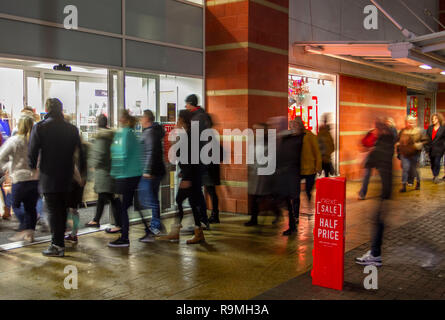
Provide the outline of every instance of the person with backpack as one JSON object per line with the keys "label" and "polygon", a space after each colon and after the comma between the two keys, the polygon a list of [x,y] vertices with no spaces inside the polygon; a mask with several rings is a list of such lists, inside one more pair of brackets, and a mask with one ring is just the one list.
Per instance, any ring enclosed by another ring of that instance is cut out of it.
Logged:
{"label": "person with backpack", "polygon": [[439,176],[441,164],[441,160],[445,151],[445,128],[443,125],[443,116],[437,113],[432,115],[432,123],[427,130],[428,142],[425,146],[425,148],[429,156],[431,164],[431,168],[433,175],[433,182],[437,184],[440,180],[439,181]]}
{"label": "person with backpack", "polygon": [[408,179],[410,175],[416,178],[416,190],[420,190],[420,176],[418,168],[418,163],[421,152],[427,140],[426,136],[422,133],[421,129],[417,125],[417,118],[410,115],[406,119],[406,123],[405,128],[400,131],[397,144],[397,149],[402,165],[402,187],[399,191],[403,193],[407,191],[406,186],[407,188]]}

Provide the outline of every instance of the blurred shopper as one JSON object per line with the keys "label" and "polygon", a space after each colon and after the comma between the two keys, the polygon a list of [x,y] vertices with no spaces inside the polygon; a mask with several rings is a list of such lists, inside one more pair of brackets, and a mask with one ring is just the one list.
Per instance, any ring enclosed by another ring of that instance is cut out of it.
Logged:
{"label": "blurred shopper", "polygon": [[[322,169],[322,161],[321,154],[319,150],[319,145],[316,136],[309,130],[307,130],[303,125],[304,131],[304,136],[302,149],[301,154],[301,169],[300,173],[301,179],[305,179],[305,192],[307,196],[309,206],[308,209],[308,213],[313,214],[314,210],[312,199],[312,191],[314,186],[317,173],[321,173]],[[298,132],[298,124],[299,120],[290,122],[290,129],[294,132]]]}
{"label": "blurred shopper", "polygon": [[[219,186],[221,184],[220,177],[220,163],[222,163],[224,159],[224,150],[220,144],[220,158],[218,163],[211,162],[210,164],[206,165],[206,169],[203,178],[203,185],[205,186],[205,190],[209,196],[212,204],[212,210],[211,215],[208,220],[210,224],[215,224],[220,223],[219,214],[219,199],[216,190],[216,186]],[[213,122],[211,117],[209,114],[210,123],[213,127]],[[213,154],[211,149],[209,155],[211,158]],[[212,135],[212,139],[216,139],[218,138]]]}
{"label": "blurred shopper", "polygon": [[274,117],[269,120],[269,126],[277,130],[277,158],[276,162],[277,166],[275,175],[273,177],[274,194],[276,195],[278,203],[285,202],[288,208],[289,224],[289,229],[283,232],[284,237],[290,235],[297,231],[296,225],[299,221],[300,194],[301,190],[301,178],[300,174],[301,164],[301,156],[304,134],[304,126],[301,118],[296,118],[296,124],[292,124],[293,131],[287,130],[288,126],[288,122],[286,117]]}
{"label": "blurred shopper", "polygon": [[37,214],[36,207],[39,196],[38,189],[38,176],[37,171],[30,168],[28,162],[28,151],[29,139],[34,122],[33,116],[23,115],[19,118],[17,134],[7,140],[0,149],[0,167],[9,170],[12,183],[12,207],[14,212],[19,211],[22,204],[24,209],[20,229],[21,230],[8,240],[15,241],[20,241],[33,242],[35,229],[37,220]]}
{"label": "blurred shopper", "polygon": [[427,141],[427,139],[417,125],[417,118],[410,116],[406,118],[406,127],[400,131],[397,145],[398,147],[398,151],[402,164],[402,187],[399,192],[406,192],[406,188],[409,176],[415,177],[417,181],[415,189],[420,191],[420,176],[418,168],[418,163],[420,154],[424,145]]}
{"label": "blurred shopper", "polygon": [[[254,226],[258,224],[258,217],[260,209],[260,204],[265,201],[266,197],[271,195],[272,191],[271,187],[273,182],[271,175],[259,175],[257,170],[263,166],[257,163],[257,157],[255,157],[255,162],[252,164],[248,164],[248,195],[251,211],[251,219],[243,225],[248,226]],[[268,128],[266,123],[261,123],[253,125],[253,131],[264,130],[264,140],[260,139],[255,139],[255,155],[259,154],[264,155],[268,154]]]}
{"label": "blurred shopper", "polygon": [[444,154],[445,150],[445,128],[443,125],[443,116],[437,113],[432,115],[432,123],[427,130],[428,142],[425,146],[425,148],[429,156],[431,164],[431,168],[433,175],[433,182],[437,184],[439,181],[439,177],[441,165],[441,160]]}
{"label": "blurred shopper", "polygon": [[151,224],[144,237],[140,239],[141,242],[154,241],[153,236],[158,236],[165,229],[161,223],[160,214],[159,191],[162,178],[165,176],[166,172],[163,156],[163,149],[162,142],[165,135],[165,131],[161,125],[155,121],[154,114],[149,110],[145,110],[141,122],[143,130],[141,142],[142,142],[143,162],[143,175],[138,187],[139,200],[143,209],[151,208],[152,214]]}
{"label": "blurred shopper", "polygon": [[85,227],[100,227],[100,222],[104,209],[106,203],[110,203],[112,214],[114,218],[115,228],[107,228],[108,233],[115,233],[121,231],[121,216],[120,212],[121,208],[121,202],[114,196],[115,187],[115,183],[113,178],[110,173],[111,169],[111,146],[113,142],[114,131],[108,128],[108,120],[106,116],[102,114],[97,119],[98,129],[91,150],[90,157],[91,165],[94,169],[94,192],[98,194],[98,197],[95,216],[92,221],[86,223]]}
{"label": "blurred shopper", "polygon": [[[83,201],[83,194],[87,179],[87,166],[85,166],[83,171],[81,171],[78,165],[79,161],[79,153],[80,152],[76,151],[74,157],[74,172],[71,191],[68,202],[68,217],[72,222],[72,228],[71,233],[65,236],[65,240],[76,243],[79,241],[77,235],[78,233],[80,220],[78,208],[82,205]],[[82,151],[85,157],[88,158],[88,146],[80,137],[81,141]]]}
{"label": "blurred shopper", "polygon": [[362,257],[356,258],[356,263],[362,265],[371,265],[380,266],[382,265],[381,248],[383,236],[385,215],[389,212],[388,205],[388,201],[391,197],[392,187],[392,168],[394,152],[394,147],[397,137],[393,129],[385,118],[378,118],[376,121],[376,130],[377,140],[375,146],[367,160],[366,167],[369,168],[376,168],[378,171],[381,179],[382,187],[380,202],[375,217],[375,223],[372,240],[371,250],[366,253]]}
{"label": "blurred shopper", "polygon": [[375,128],[374,128],[369,131],[361,141],[361,144],[365,151],[364,175],[363,178],[361,190],[359,191],[358,198],[360,200],[365,200],[372,171],[372,169],[367,167],[366,168],[366,163],[370,154],[375,146],[375,144],[377,140],[377,132]]}
{"label": "blurred shopper", "polygon": [[[207,169],[207,165],[202,164],[201,159],[199,161],[199,170],[200,174],[194,176],[193,178],[194,180],[192,184],[193,190],[193,196],[196,197],[196,201],[199,205],[199,209],[201,216],[201,221],[206,230],[210,229],[210,227],[207,215],[207,207],[204,195],[202,190],[203,182],[203,176],[206,175]],[[211,128],[213,125],[210,117],[206,111],[198,105],[198,97],[194,94],[190,94],[185,100],[186,105],[186,109],[190,111],[192,115],[191,122],[193,127],[194,123],[199,125],[199,138],[203,130]],[[201,152],[201,148],[208,142],[202,141],[197,141],[199,144],[199,155]],[[196,229],[191,227],[183,231],[187,233]]]}
{"label": "blurred shopper", "polygon": [[63,107],[62,102],[57,99],[48,99],[45,106],[47,113],[45,120],[38,123],[33,127],[31,135],[29,150],[29,165],[32,170],[37,168],[38,159],[40,159],[40,185],[45,198],[52,237],[52,242],[48,249],[43,251],[43,255],[50,256],[64,256],[64,236],[66,227],[68,203],[74,171],[74,154],[77,149],[79,153],[79,160],[78,167],[81,172],[85,171],[86,161],[81,145],[78,128],[65,121],[62,111]]}
{"label": "blurred shopper", "polygon": [[324,113],[323,118],[323,124],[320,126],[319,131],[317,138],[318,138],[319,149],[321,154],[322,160],[322,171],[324,171],[325,178],[330,176],[335,174],[334,169],[332,163],[332,154],[335,150],[334,140],[333,139],[330,130],[330,126],[328,123],[328,115]]}
{"label": "blurred shopper", "polygon": [[129,222],[128,209],[132,206],[134,196],[142,175],[142,168],[141,157],[142,155],[140,143],[135,133],[136,118],[130,115],[128,111],[124,110],[121,115],[120,122],[122,127],[115,135],[113,144],[111,145],[112,163],[111,176],[114,177],[116,186],[116,193],[122,196],[121,205],[121,236],[108,244],[111,247],[128,247],[130,243],[129,240]]}
{"label": "blurred shopper", "polygon": [[179,112],[177,128],[184,130],[185,137],[181,137],[187,139],[187,158],[182,159],[181,154],[184,150],[179,149],[177,155],[180,172],[179,176],[181,180],[179,186],[176,198],[176,200],[178,207],[178,212],[176,216],[170,232],[167,236],[163,236],[158,239],[175,242],[179,241],[181,225],[184,216],[183,207],[183,202],[188,199],[192,210],[194,221],[194,236],[185,243],[190,244],[195,244],[206,241],[201,224],[201,215],[198,206],[198,199],[193,194],[194,190],[193,185],[197,180],[193,177],[200,174],[199,164],[191,164],[191,125],[192,113],[187,110],[182,110]]}

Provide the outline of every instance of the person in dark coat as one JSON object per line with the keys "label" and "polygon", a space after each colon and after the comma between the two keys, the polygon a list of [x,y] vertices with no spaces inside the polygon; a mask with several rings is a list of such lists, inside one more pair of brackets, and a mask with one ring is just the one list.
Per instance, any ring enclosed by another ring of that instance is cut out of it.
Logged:
{"label": "person in dark coat", "polygon": [[143,209],[152,209],[152,217],[150,225],[144,237],[139,240],[142,242],[149,242],[154,240],[153,237],[160,235],[165,228],[162,225],[160,217],[159,191],[162,178],[165,176],[166,172],[163,156],[163,150],[162,141],[165,135],[165,131],[161,125],[155,121],[154,114],[149,110],[145,110],[141,122],[143,129],[142,138],[141,138],[143,157],[143,175],[138,187],[139,200]]}
{"label": "person in dark coat", "polygon": [[269,127],[277,129],[277,149],[276,172],[273,178],[273,183],[274,193],[279,203],[284,201],[287,204],[289,217],[289,229],[283,232],[285,236],[293,234],[297,231],[296,225],[299,219],[300,196],[301,186],[301,178],[300,174],[301,164],[301,153],[304,135],[304,127],[301,118],[297,118],[297,128],[293,131],[287,130],[288,124],[286,117],[275,117],[270,120]]}
{"label": "person in dark coat", "polygon": [[91,165],[94,169],[94,192],[98,194],[98,198],[96,208],[96,214],[92,221],[86,223],[85,227],[100,227],[100,221],[106,203],[110,203],[113,216],[116,227],[106,230],[110,233],[118,232],[121,228],[120,217],[120,201],[114,194],[115,182],[110,173],[111,169],[111,152],[110,148],[112,143],[113,143],[114,131],[108,128],[108,120],[106,116],[102,114],[97,118],[98,129],[91,150],[91,155],[90,157]]}
{"label": "person in dark coat", "polygon": [[187,110],[181,110],[179,113],[177,127],[179,129],[183,129],[180,138],[181,139],[175,143],[180,143],[180,148],[178,148],[176,155],[180,172],[179,176],[181,179],[176,197],[176,202],[178,206],[178,212],[175,218],[175,223],[172,225],[171,230],[168,235],[160,237],[159,240],[164,240],[172,242],[178,242],[180,238],[180,231],[184,214],[183,207],[183,202],[188,199],[192,210],[194,221],[194,236],[185,243],[190,244],[197,244],[205,241],[203,230],[201,223],[201,215],[199,211],[197,199],[193,194],[194,190],[193,185],[196,181],[195,176],[200,174],[199,164],[192,163],[191,158],[191,130],[190,132],[192,113]]}
{"label": "person in dark coat", "polygon": [[426,150],[429,155],[431,164],[431,168],[433,175],[433,179],[434,183],[439,183],[439,177],[441,160],[443,156],[445,149],[445,128],[443,125],[443,118],[441,114],[436,113],[432,115],[432,125],[430,125],[426,132],[428,137],[428,141],[425,147]]}
{"label": "person in dark coat", "polygon": [[[199,123],[199,138],[201,135],[202,131],[211,128],[213,125],[210,117],[205,110],[198,105],[198,97],[194,94],[190,94],[185,100],[186,105],[186,109],[191,112],[192,117],[191,118],[191,132],[193,132],[193,126]],[[207,167],[206,165],[202,164],[201,159],[199,159],[200,174],[193,177],[194,181],[193,186],[193,196],[196,197],[196,202],[199,203],[199,209],[201,216],[201,221],[206,227],[206,229],[210,229],[209,221],[207,215],[207,207],[204,195],[202,190],[203,182],[203,176],[206,175]],[[199,151],[198,158],[200,156],[201,150],[206,143],[205,141],[199,141]],[[189,228],[190,229],[185,230],[186,233],[195,229]]]}
{"label": "person in dark coat", "polygon": [[367,160],[366,167],[371,168],[376,168],[380,176],[382,185],[380,201],[375,217],[375,223],[373,233],[371,248],[367,253],[360,257],[356,258],[356,263],[362,265],[369,265],[382,266],[381,252],[381,248],[383,237],[385,215],[389,212],[388,205],[388,200],[391,199],[392,191],[392,170],[395,145],[398,138],[397,136],[397,132],[392,128],[388,119],[378,118],[376,121],[376,127],[377,140],[374,148]]}
{"label": "person in dark coat", "polygon": [[29,160],[29,165],[31,169],[37,169],[38,160],[40,159],[40,183],[47,207],[52,239],[51,244],[47,250],[43,251],[43,255],[50,256],[64,256],[64,235],[66,227],[68,203],[68,198],[70,194],[74,171],[74,154],[78,149],[79,155],[79,163],[77,164],[80,172],[86,171],[86,159],[82,149],[79,133],[78,129],[73,125],[65,121],[62,111],[64,106],[61,101],[53,98],[46,101],[46,107],[47,115],[45,119],[34,126],[31,135],[28,154]]}

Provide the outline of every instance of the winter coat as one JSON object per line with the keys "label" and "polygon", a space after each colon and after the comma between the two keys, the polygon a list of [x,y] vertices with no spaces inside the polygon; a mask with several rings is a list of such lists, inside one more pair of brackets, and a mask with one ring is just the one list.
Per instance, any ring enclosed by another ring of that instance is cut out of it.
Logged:
{"label": "winter coat", "polygon": [[374,148],[369,155],[365,166],[368,168],[376,168],[380,170],[392,170],[394,151],[394,146],[397,139],[396,132],[392,132],[394,131],[390,129],[387,133],[379,135]]}
{"label": "winter coat", "polygon": [[[178,149],[176,155],[178,160],[178,164],[180,171],[181,179],[185,181],[193,181],[197,176],[201,174],[200,164],[192,164],[191,149],[191,136],[190,131],[186,131],[182,137],[181,135],[181,139],[187,139],[187,158],[182,159],[181,155],[181,151],[185,150]],[[175,142],[178,143],[180,142]]]}
{"label": "winter coat", "polygon": [[444,126],[440,126],[433,141],[432,136],[434,126],[432,125],[427,129],[426,133],[428,137],[428,141],[425,146],[426,150],[430,156],[431,157],[440,157],[444,154],[445,150],[445,128]]}
{"label": "winter coat", "polygon": [[[258,168],[265,167],[267,165],[259,165],[256,160],[255,163],[248,165],[248,194],[252,195],[256,195],[263,196],[271,194],[272,192],[273,175],[258,175]],[[261,144],[255,144],[255,154],[257,153],[266,155],[268,150],[267,145]]]}
{"label": "winter coat", "polygon": [[7,140],[0,148],[0,166],[4,171],[8,171],[11,178],[13,184],[20,182],[27,181],[38,180],[38,175],[36,170],[32,170],[29,166],[28,159],[28,141],[24,136],[16,135]]}
{"label": "winter coat", "polygon": [[97,194],[102,193],[114,193],[114,180],[110,174],[111,170],[111,145],[113,142],[114,133],[113,130],[109,129],[100,128],[96,134],[95,139],[92,146],[90,154],[90,159],[91,165],[94,169],[94,190]]}
{"label": "winter coat", "polygon": [[192,111],[192,116],[191,121],[198,121],[199,125],[199,133],[201,134],[202,131],[206,129],[211,128],[213,125],[212,120],[208,114],[203,108],[199,107],[198,107]]}
{"label": "winter coat", "polygon": [[330,132],[328,126],[322,126],[319,131],[317,138],[318,138],[319,148],[321,155],[323,164],[324,163],[330,163],[331,161],[331,156],[332,154],[335,150],[334,142]]}
{"label": "winter coat", "polygon": [[304,134],[298,135],[293,135],[288,131],[279,134],[277,146],[277,157],[276,166],[277,164],[276,172],[273,177],[273,193],[282,197],[297,197],[297,183],[299,183],[301,164],[301,156]]}
{"label": "winter coat", "polygon": [[317,137],[309,130],[305,129],[305,133],[304,137],[303,142],[301,157],[301,175],[312,175],[317,173],[321,171],[322,167],[322,162],[321,155],[318,144]]}
{"label": "winter coat", "polygon": [[74,154],[77,149],[79,152],[79,171],[83,172],[86,171],[86,160],[81,143],[78,129],[73,125],[65,121],[62,113],[56,114],[48,114],[46,118],[35,125],[32,129],[28,152],[29,166],[32,169],[36,169],[38,160],[40,154],[40,186],[43,193],[61,193],[70,191],[74,172]]}
{"label": "winter coat", "polygon": [[398,143],[398,150],[402,156],[406,157],[410,157],[419,154],[423,148],[424,144],[427,142],[427,138],[418,127],[416,127],[409,129],[402,129],[399,134]]}
{"label": "winter coat", "polygon": [[166,172],[163,156],[163,151],[162,140],[165,136],[165,132],[162,126],[158,123],[154,123],[149,127],[144,129],[142,135],[141,141],[142,145],[142,149],[143,173],[148,174],[159,177],[163,177]]}
{"label": "winter coat", "polygon": [[143,171],[141,159],[142,154],[141,145],[133,129],[126,127],[116,132],[111,147],[112,164],[111,171],[111,176],[117,179],[121,179],[133,177],[138,177],[142,176]]}

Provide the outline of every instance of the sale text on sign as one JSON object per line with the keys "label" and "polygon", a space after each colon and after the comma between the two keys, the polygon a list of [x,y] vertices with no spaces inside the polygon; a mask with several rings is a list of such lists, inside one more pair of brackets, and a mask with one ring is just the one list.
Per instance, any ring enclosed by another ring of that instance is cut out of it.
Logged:
{"label": "sale text on sign", "polygon": [[316,207],[314,234],[313,265],[312,274],[312,284],[335,289],[342,290],[343,286],[344,272],[344,255],[345,241],[344,237],[345,229],[345,210],[346,178],[323,178],[317,180]]}

